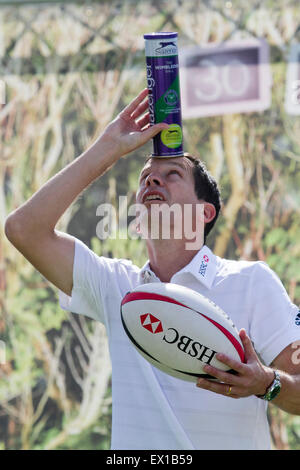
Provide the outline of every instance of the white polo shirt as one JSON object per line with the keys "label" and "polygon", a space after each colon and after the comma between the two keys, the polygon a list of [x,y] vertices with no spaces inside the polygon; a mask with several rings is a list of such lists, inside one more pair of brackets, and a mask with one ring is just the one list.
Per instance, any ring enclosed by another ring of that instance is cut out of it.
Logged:
{"label": "white polo shirt", "polygon": [[[141,269],[126,260],[111,259],[97,256],[80,241],[76,240],[73,279],[74,283],[71,298],[60,292],[60,304],[62,308],[91,318],[104,323],[107,330],[112,367],[112,449],[174,449],[270,449],[270,439],[266,413],[266,403],[254,396],[237,400],[197,388],[195,384],[172,377],[151,366],[134,348],[125,334],[120,319],[120,304],[124,295],[139,284],[159,281],[147,264]],[[187,266],[173,276],[170,282],[191,288],[214,301],[230,316],[238,329],[245,328],[263,362],[268,365],[286,346],[300,339],[300,327],[295,320],[299,310],[291,301],[276,274],[263,262],[234,261],[222,259],[214,255],[208,247],[204,246]]]}

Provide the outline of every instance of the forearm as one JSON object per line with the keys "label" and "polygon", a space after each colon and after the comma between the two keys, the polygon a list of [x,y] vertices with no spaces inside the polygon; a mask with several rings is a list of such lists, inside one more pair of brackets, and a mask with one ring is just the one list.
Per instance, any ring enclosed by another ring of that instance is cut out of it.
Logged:
{"label": "forearm", "polygon": [[11,214],[10,218],[17,235],[26,234],[37,236],[38,233],[53,231],[59,219],[76,198],[80,195],[83,190],[99,177],[116,161],[117,157],[112,152],[109,145],[105,141],[100,139],[75,160],[52,178],[24,204]]}

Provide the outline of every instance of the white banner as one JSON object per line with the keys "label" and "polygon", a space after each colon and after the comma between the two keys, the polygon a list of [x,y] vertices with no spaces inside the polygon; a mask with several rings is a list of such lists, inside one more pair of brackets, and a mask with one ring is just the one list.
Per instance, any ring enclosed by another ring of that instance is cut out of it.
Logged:
{"label": "white banner", "polygon": [[286,85],[285,96],[285,109],[288,114],[296,115],[300,115],[300,44],[293,44],[290,50],[289,61],[287,67]]}
{"label": "white banner", "polygon": [[203,48],[199,46],[179,49],[179,56],[181,87],[182,107],[183,118],[192,118],[237,113],[262,111],[271,106],[271,87],[272,83],[269,59],[269,48],[266,41],[253,39],[244,41],[224,43]]}

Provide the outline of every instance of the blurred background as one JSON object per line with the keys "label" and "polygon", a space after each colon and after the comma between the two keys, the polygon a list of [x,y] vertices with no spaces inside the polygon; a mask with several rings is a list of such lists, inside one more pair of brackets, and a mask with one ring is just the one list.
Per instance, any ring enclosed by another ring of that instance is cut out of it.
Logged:
{"label": "blurred background", "polygon": [[[106,125],[146,84],[143,34],[154,31],[178,31],[180,49],[185,55],[182,60],[182,93],[185,97],[184,126],[184,146],[186,151],[201,157],[220,184],[223,198],[223,214],[207,243],[220,256],[236,259],[263,260],[279,275],[293,302],[300,304],[300,192],[300,92],[300,71],[298,47],[300,40],[300,5],[298,0],[245,0],[234,1],[202,0],[44,1],[0,1],[0,310],[0,449],[109,449],[111,426],[111,369],[103,325],[60,310],[57,292],[6,240],[3,229],[6,216],[27,199],[47,180],[87,148]],[[80,238],[97,253],[112,257],[129,258],[142,267],[147,257],[142,240],[116,239],[99,240],[96,235],[97,207],[104,202],[115,204],[118,215],[123,209],[118,204],[119,195],[127,195],[129,203],[134,201],[138,173],[145,158],[152,150],[152,143],[118,162],[113,169],[87,189],[60,221],[58,228]],[[300,417],[291,416],[270,405],[269,412],[274,449],[300,449]],[[190,89],[196,90],[194,96],[187,95]]]}

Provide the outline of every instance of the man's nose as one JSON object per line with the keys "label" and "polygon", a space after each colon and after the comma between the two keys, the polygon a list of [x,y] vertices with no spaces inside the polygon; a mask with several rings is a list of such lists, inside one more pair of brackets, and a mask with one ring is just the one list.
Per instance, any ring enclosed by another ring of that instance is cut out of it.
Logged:
{"label": "man's nose", "polygon": [[149,186],[156,186],[154,185],[162,186],[163,184],[163,178],[158,174],[153,172],[148,175],[146,179],[146,185]]}

